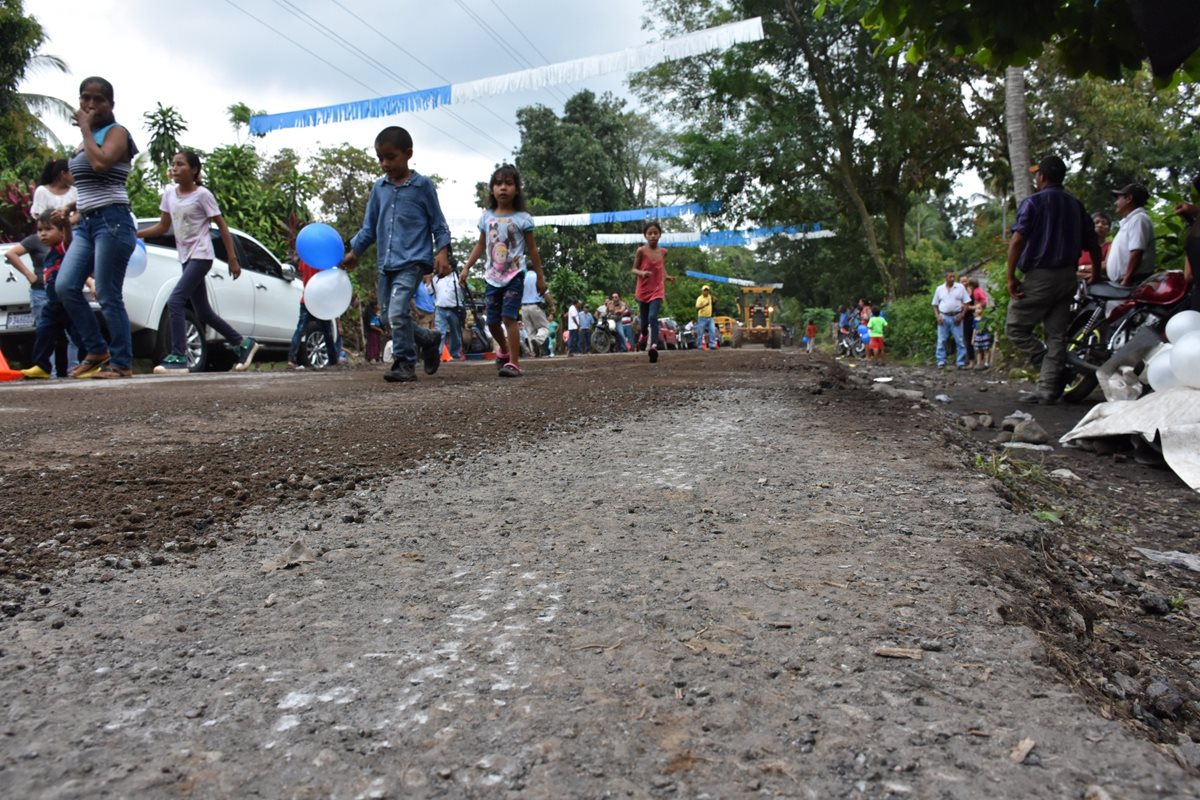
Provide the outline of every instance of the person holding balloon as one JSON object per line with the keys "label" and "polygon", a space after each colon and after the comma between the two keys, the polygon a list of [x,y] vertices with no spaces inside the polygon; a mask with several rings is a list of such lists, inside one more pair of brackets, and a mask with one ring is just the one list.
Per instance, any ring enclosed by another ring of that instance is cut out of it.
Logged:
{"label": "person holding balloon", "polygon": [[211,269],[215,257],[210,230],[211,223],[216,225],[224,245],[231,279],[238,280],[241,272],[231,235],[212,193],[201,183],[201,161],[193,151],[182,151],[173,155],[169,173],[175,185],[164,192],[160,206],[161,214],[159,222],[136,233],[141,240],[173,231],[178,257],[182,265],[182,274],[167,302],[172,350],[153,371],[160,374],[188,370],[186,324],[186,307],[190,303],[200,324],[214,328],[225,338],[236,354],[235,371],[247,369],[259,348],[255,339],[241,335],[213,310],[209,301],[205,277]]}
{"label": "person holding balloon", "polygon": [[[85,347],[85,356],[70,374],[76,378],[123,378],[132,376],[132,334],[123,296],[123,285],[129,260],[137,239],[126,186],[133,159],[138,150],[127,129],[116,123],[113,113],[114,89],[106,79],[90,76],[80,84],[79,110],[73,115],[84,141],[67,162],[77,190],[77,208],[80,218],[58,276],[58,294]],[[83,290],[88,277],[93,276],[110,339],[107,343]],[[71,213],[70,207],[57,211],[65,215]]]}
{"label": "person holding balloon", "polygon": [[350,241],[351,250],[342,261],[343,270],[353,269],[362,253],[372,244],[376,244],[379,276],[377,297],[388,319],[391,329],[394,362],[383,378],[391,383],[416,381],[415,366],[419,346],[425,372],[432,375],[440,364],[440,335],[434,331],[418,327],[410,314],[410,302],[421,278],[437,269],[440,274],[449,267],[450,231],[442,212],[434,183],[408,166],[414,150],[412,136],[403,128],[391,126],[378,133],[374,145],[383,174],[374,184],[368,202],[362,226]]}

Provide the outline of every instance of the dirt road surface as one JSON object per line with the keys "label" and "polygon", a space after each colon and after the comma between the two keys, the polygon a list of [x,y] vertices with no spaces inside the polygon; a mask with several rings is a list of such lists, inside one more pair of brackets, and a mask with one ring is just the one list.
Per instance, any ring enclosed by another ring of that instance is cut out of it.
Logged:
{"label": "dirt road surface", "polygon": [[[0,797],[173,797],[356,798],[415,797],[1200,798],[1200,634],[1197,575],[1144,560],[1132,546],[1195,552],[1200,503],[1174,476],[1125,459],[1065,450],[997,455],[988,430],[965,432],[955,420],[968,411],[1011,412],[1017,386],[988,375],[843,365],[821,356],[759,350],[667,353],[656,366],[630,355],[531,361],[522,380],[499,380],[490,364],[451,364],[415,385],[388,386],[374,367],[316,373],[268,372],[0,386],[0,693]],[[1037,419],[1058,436],[1083,412],[1043,408]],[[873,392],[871,378],[886,375],[917,398]],[[1065,466],[1077,479],[1049,476]]]}

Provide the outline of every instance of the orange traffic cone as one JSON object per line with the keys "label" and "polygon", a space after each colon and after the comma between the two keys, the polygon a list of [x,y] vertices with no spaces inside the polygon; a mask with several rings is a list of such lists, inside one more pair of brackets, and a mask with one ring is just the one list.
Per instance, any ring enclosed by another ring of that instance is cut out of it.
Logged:
{"label": "orange traffic cone", "polygon": [[452,361],[453,360],[451,355],[446,344],[443,344],[443,347],[440,360],[444,362]]}
{"label": "orange traffic cone", "polygon": [[2,352],[0,352],[0,381],[20,380],[24,378],[23,372],[16,370],[12,370],[6,360]]}

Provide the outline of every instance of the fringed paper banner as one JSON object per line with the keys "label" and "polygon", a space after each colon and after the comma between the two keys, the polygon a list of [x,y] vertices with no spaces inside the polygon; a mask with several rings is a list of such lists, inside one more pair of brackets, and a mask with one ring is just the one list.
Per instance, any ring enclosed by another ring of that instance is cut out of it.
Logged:
{"label": "fringed paper banner", "polygon": [[661,63],[699,55],[714,50],[724,50],[739,44],[761,40],[764,36],[761,18],[756,18],[727,24],[617,52],[577,59],[454,85],[452,102],[459,103],[510,92],[539,89],[558,84],[576,82],[607,73],[638,70]]}
{"label": "fringed paper banner", "polygon": [[302,127],[387,116],[428,110],[451,103],[451,85],[368,100],[365,100],[304,110],[265,115],[252,116],[249,123],[250,134],[261,135],[271,131],[285,128]]}
{"label": "fringed paper banner", "polygon": [[723,207],[722,201],[714,201],[609,212],[597,212],[563,215],[551,215],[535,216],[534,221],[536,226],[583,226],[633,221],[673,218],[689,215],[711,214],[719,212]]}
{"label": "fringed paper banner", "polygon": [[689,277],[697,278],[703,280],[715,283],[720,283],[746,287],[760,287],[776,289],[783,289],[783,283],[758,283],[744,279],[715,275],[689,270],[685,274]]}
{"label": "fringed paper banner", "polygon": [[515,91],[538,89],[562,83],[573,82],[611,72],[635,70],[716,50],[725,50],[738,44],[761,40],[764,36],[761,18],[755,18],[719,26],[613,53],[572,60],[483,79],[378,98],[290,112],[251,116],[248,128],[253,135],[263,135],[274,130],[380,117],[430,110],[442,105],[455,104]]}
{"label": "fringed paper banner", "polygon": [[[795,240],[830,238],[835,236],[835,232],[830,230],[822,230],[818,224],[810,226],[781,226],[761,228],[744,231],[724,231],[664,233],[659,242],[665,246],[688,247],[732,247],[745,246],[753,242],[777,236]],[[596,241],[601,244],[640,244],[644,239],[643,234],[631,233],[597,234]]]}

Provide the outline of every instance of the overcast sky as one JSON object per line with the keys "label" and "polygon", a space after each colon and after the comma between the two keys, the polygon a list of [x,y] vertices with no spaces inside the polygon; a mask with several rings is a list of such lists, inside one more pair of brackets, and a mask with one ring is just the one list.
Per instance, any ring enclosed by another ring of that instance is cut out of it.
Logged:
{"label": "overcast sky", "polygon": [[[42,51],[65,59],[70,74],[43,71],[30,76],[21,90],[54,95],[75,105],[81,78],[95,74],[109,79],[115,87],[116,115],[144,149],[149,136],[141,126],[143,114],[159,102],[176,108],[189,124],[183,144],[207,150],[236,140],[225,110],[236,101],[270,112],[282,112],[435,87],[640,45],[652,38],[642,29],[643,1],[509,0],[174,0],[25,0],[26,11],[39,19],[49,38]],[[398,117],[277,131],[256,142],[266,154],[286,146],[306,155],[321,146],[347,142],[367,149],[382,126],[398,124],[410,129],[415,141],[412,167],[425,174],[437,173],[448,179],[439,192],[444,209],[456,233],[470,230],[478,214],[472,197],[475,182],[487,179],[495,163],[509,160],[520,139],[514,122],[517,108],[539,102],[561,113],[564,98],[583,88],[626,96],[625,75],[611,75],[534,92],[502,95],[489,100]],[[79,133],[68,123],[49,121],[64,142],[77,142]]]}

